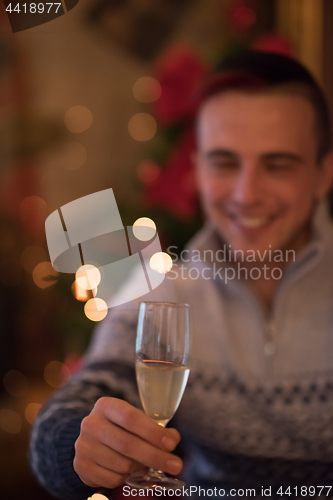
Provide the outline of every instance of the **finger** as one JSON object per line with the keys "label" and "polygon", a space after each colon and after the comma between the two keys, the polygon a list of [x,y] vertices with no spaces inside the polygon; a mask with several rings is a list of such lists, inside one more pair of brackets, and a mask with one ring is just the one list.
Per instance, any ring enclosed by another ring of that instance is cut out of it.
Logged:
{"label": "finger", "polygon": [[82,480],[88,485],[97,488],[103,487],[108,488],[115,488],[119,486],[125,482],[129,474],[122,475],[109,470],[99,466],[94,468],[90,478],[86,481]]}
{"label": "finger", "polygon": [[102,443],[98,442],[94,439],[90,438],[85,438],[78,441],[75,447],[77,455],[84,457],[86,457],[95,464],[113,472],[126,475],[143,468],[143,464],[137,462],[125,456]]}
{"label": "finger", "polygon": [[145,466],[163,470],[172,474],[177,474],[181,472],[182,468],[182,463],[181,459],[151,444],[137,436],[108,421],[101,419],[100,425],[95,430],[97,440],[116,451],[122,455],[141,463]]}
{"label": "finger", "polygon": [[90,458],[83,457],[79,455],[75,455],[73,462],[73,466],[76,473],[80,478],[86,485],[94,488],[105,487],[110,488],[114,488],[118,486],[123,483],[126,479],[127,475],[122,475],[100,466],[90,460]]}
{"label": "finger", "polygon": [[170,432],[176,443],[176,444],[180,444],[179,443],[181,439],[181,436],[179,432],[174,428],[170,427],[171,428],[167,428],[169,432]]}
{"label": "finger", "polygon": [[[144,475],[148,474],[149,470],[149,467],[142,466],[144,465],[142,464],[138,464],[138,466],[131,474],[131,476],[135,475],[140,476],[140,475]],[[134,462],[132,463],[136,463],[138,462]]]}
{"label": "finger", "polygon": [[180,439],[180,434],[176,431],[172,431],[159,425],[154,422],[142,411],[134,407],[125,401],[114,398],[101,398],[95,405],[97,411],[101,411],[108,419],[115,424],[140,437],[153,445],[166,450],[171,451],[176,447]]}
{"label": "finger", "polygon": [[132,474],[134,473],[141,472],[144,474],[148,472],[149,470],[149,468],[145,466],[144,465],[144,464],[138,462],[133,460],[132,463],[132,469],[130,473]]}
{"label": "finger", "polygon": [[148,467],[144,467],[137,471],[135,471],[129,475],[131,476],[129,477],[140,477],[145,475],[149,473],[149,469]]}

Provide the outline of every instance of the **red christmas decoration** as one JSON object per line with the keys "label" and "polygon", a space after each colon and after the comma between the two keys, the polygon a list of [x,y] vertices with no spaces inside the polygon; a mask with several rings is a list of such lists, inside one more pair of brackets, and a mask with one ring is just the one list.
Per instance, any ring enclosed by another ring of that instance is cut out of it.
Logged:
{"label": "red christmas decoration", "polygon": [[159,125],[166,127],[183,124],[184,131],[170,156],[161,168],[156,163],[145,161],[138,166],[137,176],[146,186],[146,201],[153,207],[163,209],[180,219],[188,219],[195,216],[198,204],[191,161],[191,154],[195,148],[195,139],[191,124],[197,105],[195,97],[195,92],[208,71],[208,66],[202,63],[192,50],[182,47],[176,47],[167,53],[159,62],[155,73],[155,77],[161,85],[161,96],[153,105],[153,112]]}
{"label": "red christmas decoration", "polygon": [[84,359],[81,353],[75,352],[71,352],[73,353],[68,354],[64,362],[64,368],[62,371],[62,375],[64,379],[65,382],[69,376],[69,374],[73,374],[81,370],[84,366]]}
{"label": "red christmas decoration", "polygon": [[176,47],[166,53],[159,62],[155,73],[155,77],[159,82],[161,86],[161,97],[153,104],[153,112],[157,120],[161,125],[168,126],[191,117],[195,109],[195,105],[194,94],[197,87],[208,70],[208,66],[201,62],[195,53],[189,49],[182,47]]}
{"label": "red christmas decoration", "polygon": [[242,34],[248,31],[255,23],[257,19],[257,15],[255,11],[251,6],[246,0],[236,0],[238,1],[233,1],[227,10],[227,19],[230,26],[236,33]]}
{"label": "red christmas decoration", "polygon": [[137,176],[141,182],[142,182],[147,185],[149,185],[155,182],[159,176],[161,172],[159,165],[155,162],[151,160],[147,159],[148,160],[142,160],[137,167]]}
{"label": "red christmas decoration", "polygon": [[195,186],[191,155],[195,148],[195,136],[192,129],[184,134],[179,145],[173,153],[171,157],[166,163],[161,173],[158,178],[146,193],[146,199],[150,205],[160,208],[164,208],[178,218],[187,219],[194,217],[197,212],[198,203],[197,202],[197,192]]}
{"label": "red christmas decoration", "polygon": [[272,32],[264,35],[260,37],[252,44],[251,48],[265,52],[275,53],[292,57],[296,57],[294,48],[290,40],[279,34]]}

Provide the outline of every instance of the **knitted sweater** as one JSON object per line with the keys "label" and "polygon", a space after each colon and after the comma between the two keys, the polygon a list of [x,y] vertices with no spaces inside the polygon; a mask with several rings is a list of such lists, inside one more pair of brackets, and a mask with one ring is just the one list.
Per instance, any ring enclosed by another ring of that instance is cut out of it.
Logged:
{"label": "knitted sweater", "polygon": [[[218,250],[219,242],[212,228],[206,226],[189,245],[193,259],[186,263],[182,273],[178,261],[161,286],[140,300],[188,302],[192,309],[192,340],[191,373],[185,393],[172,425],[180,430],[186,455],[184,473],[188,485],[233,488],[255,487],[258,498],[261,486],[273,486],[272,499],[279,486],[289,487],[333,485],[333,226],[326,215],[315,220],[312,240],[288,266],[279,284],[272,310],[268,313],[245,279],[225,279],[225,267],[228,263],[198,259],[198,249],[203,257],[206,250]],[[134,355],[138,302],[134,302],[110,309],[107,317],[98,327],[86,356],[86,367],[78,373],[47,403],[36,420],[31,437],[31,465],[43,485],[57,497],[76,500],[90,496],[93,490],[82,483],[73,470],[74,443],[79,433],[80,421],[90,412],[98,397],[111,396],[123,398],[140,407],[134,372]],[[135,286],[135,275],[127,287]]]}

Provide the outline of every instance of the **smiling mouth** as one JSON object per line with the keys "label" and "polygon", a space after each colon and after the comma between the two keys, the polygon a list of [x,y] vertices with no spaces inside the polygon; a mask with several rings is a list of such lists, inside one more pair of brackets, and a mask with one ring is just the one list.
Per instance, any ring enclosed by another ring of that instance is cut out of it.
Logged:
{"label": "smiling mouth", "polygon": [[229,214],[229,216],[233,222],[235,222],[237,225],[242,227],[246,229],[257,229],[262,228],[266,226],[271,222],[272,218],[272,217],[263,216],[257,217],[242,216],[238,215],[233,215]]}

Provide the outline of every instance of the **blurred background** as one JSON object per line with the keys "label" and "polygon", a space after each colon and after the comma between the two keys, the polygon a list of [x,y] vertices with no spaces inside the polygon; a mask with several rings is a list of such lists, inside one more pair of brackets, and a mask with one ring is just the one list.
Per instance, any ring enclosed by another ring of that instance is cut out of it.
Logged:
{"label": "blurred background", "polygon": [[124,224],[131,225],[141,216],[154,219],[165,249],[170,243],[181,248],[202,222],[190,160],[194,142],[190,125],[193,114],[193,103],[188,98],[205,75],[222,57],[247,47],[293,55],[301,59],[315,74],[324,88],[333,110],[333,64],[331,53],[333,42],[333,2],[327,0],[183,0],[81,0],[73,10],[49,23],[12,34],[4,3],[0,1],[0,498],[8,500],[46,500],[51,498],[37,483],[29,470],[27,454],[31,425],[43,401],[77,369],[94,327],[104,314],[90,313],[85,306],[92,293],[77,286],[74,275],[58,274],[50,265],[45,236],[45,219],[52,212],[70,201],[100,190],[113,188]]}

